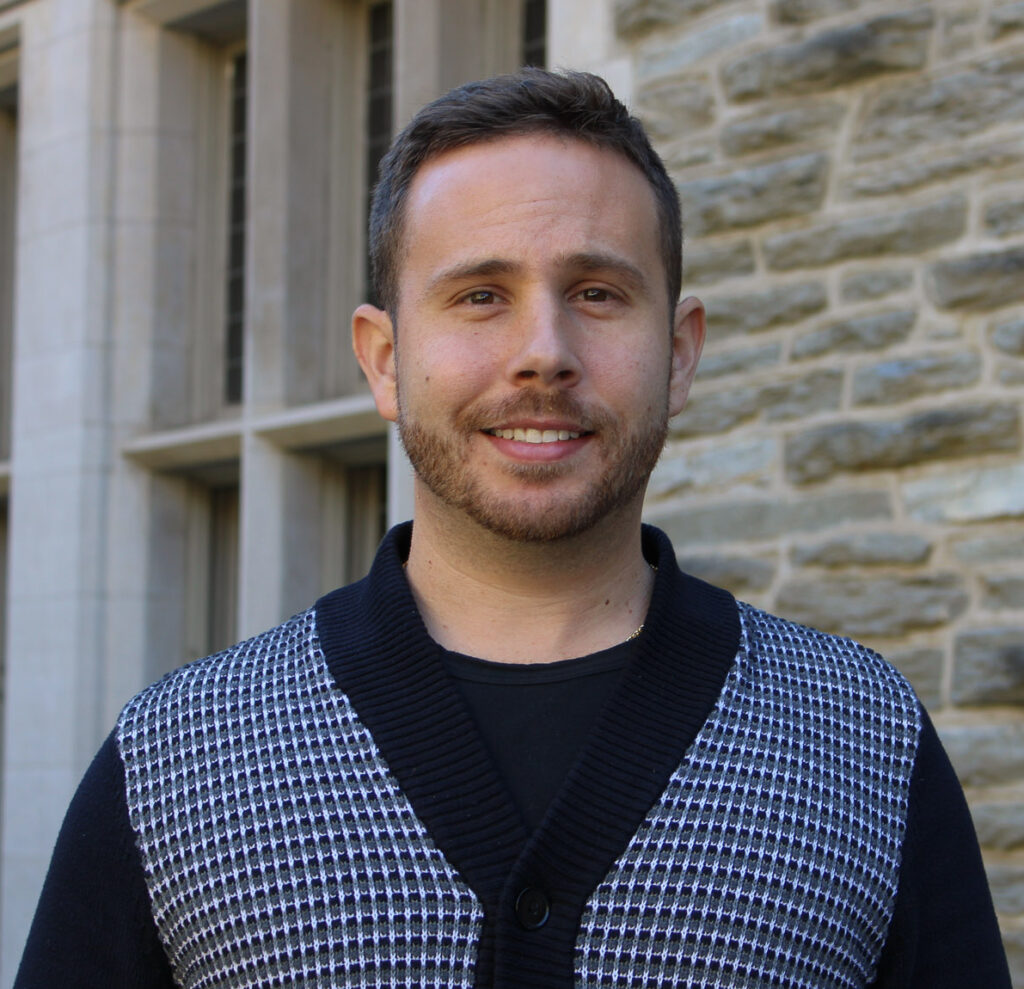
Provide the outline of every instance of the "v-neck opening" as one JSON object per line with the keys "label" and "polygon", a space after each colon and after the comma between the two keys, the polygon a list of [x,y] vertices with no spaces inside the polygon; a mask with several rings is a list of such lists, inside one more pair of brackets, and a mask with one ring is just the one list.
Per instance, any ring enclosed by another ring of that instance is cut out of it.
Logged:
{"label": "v-neck opening", "polygon": [[[329,669],[373,737],[398,784],[436,844],[482,902],[487,924],[479,962],[482,971],[494,967],[496,984],[505,984],[525,956],[538,959],[529,976],[536,987],[570,985],[575,937],[587,898],[623,851],[666,786],[716,702],[739,647],[739,617],[732,595],[679,572],[668,537],[649,526],[643,529],[644,553],[658,568],[645,628],[625,673],[600,714],[539,828],[529,836],[511,797],[497,773],[454,681],[444,670],[439,647],[427,634],[402,569],[411,537],[410,523],[389,532],[366,579],[323,597],[316,605],[317,625]],[[525,930],[516,918],[515,901],[524,889],[552,889],[559,889],[541,930]]]}

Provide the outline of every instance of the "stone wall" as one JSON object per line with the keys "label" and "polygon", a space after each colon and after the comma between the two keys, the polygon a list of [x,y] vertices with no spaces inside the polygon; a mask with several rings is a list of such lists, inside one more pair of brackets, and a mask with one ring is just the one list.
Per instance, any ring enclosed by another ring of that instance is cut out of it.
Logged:
{"label": "stone wall", "polygon": [[648,516],[671,532],[688,568],[753,602],[810,624],[856,637],[881,651],[908,675],[932,713],[971,802],[1017,984],[1024,986],[1024,390],[1024,2],[942,0],[928,3],[850,0],[615,0],[615,41],[632,66],[633,103],[658,140],[684,201],[687,235],[683,291],[705,299],[710,335],[689,409],[676,421],[668,450],[653,478]]}

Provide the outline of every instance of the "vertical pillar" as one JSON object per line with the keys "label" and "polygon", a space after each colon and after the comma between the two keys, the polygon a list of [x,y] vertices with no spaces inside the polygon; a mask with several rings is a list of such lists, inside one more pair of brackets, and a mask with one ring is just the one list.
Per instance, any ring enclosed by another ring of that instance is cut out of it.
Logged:
{"label": "vertical pillar", "polygon": [[114,191],[111,121],[116,80],[114,76],[115,7],[106,0],[51,0],[47,5],[26,5],[22,25],[18,227],[11,468],[7,677],[2,844],[2,983],[11,983],[62,814],[97,738],[103,696],[108,493],[111,461],[110,408],[110,287],[106,262],[110,249],[109,215]]}
{"label": "vertical pillar", "polygon": [[[331,65],[342,17],[334,0],[252,0],[250,7],[249,213],[247,302],[246,405],[259,413],[321,398],[324,377],[320,366],[324,350],[330,233],[330,150],[334,76]],[[309,602],[318,583],[317,526],[317,471],[308,458],[284,451],[265,439],[245,436],[242,456],[239,600],[239,635],[253,634]]]}
{"label": "vertical pillar", "polygon": [[156,490],[167,483],[119,454],[124,441],[165,422],[185,422],[190,408],[186,365],[193,310],[197,210],[192,191],[198,184],[196,147],[201,138],[195,115],[194,88],[202,66],[194,39],[166,30],[151,20],[130,11],[118,14],[115,60],[118,85],[109,120],[117,132],[114,187],[108,212],[110,244],[108,267],[111,290],[108,321],[109,405],[107,421],[110,454],[104,505],[109,518],[103,603],[107,631],[104,637],[98,731],[107,732],[127,699],[158,674],[182,661],[180,611],[174,624],[159,610],[169,584],[181,585],[180,567],[175,567],[174,516]]}

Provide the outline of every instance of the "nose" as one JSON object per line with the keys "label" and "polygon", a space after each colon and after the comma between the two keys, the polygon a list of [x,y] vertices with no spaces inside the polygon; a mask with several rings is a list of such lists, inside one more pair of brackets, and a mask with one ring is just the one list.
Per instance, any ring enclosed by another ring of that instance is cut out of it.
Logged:
{"label": "nose", "polygon": [[548,386],[570,387],[579,381],[583,368],[576,352],[571,315],[559,299],[545,297],[536,299],[521,310],[517,338],[519,345],[512,357],[509,367],[510,376],[516,384],[537,384]]}

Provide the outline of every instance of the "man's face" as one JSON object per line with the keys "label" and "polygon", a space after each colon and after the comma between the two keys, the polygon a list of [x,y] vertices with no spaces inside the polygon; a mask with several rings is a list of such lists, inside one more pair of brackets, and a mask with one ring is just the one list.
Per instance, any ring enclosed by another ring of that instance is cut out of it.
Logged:
{"label": "man's face", "polygon": [[696,299],[671,329],[654,196],[641,172],[618,153],[547,135],[506,138],[445,153],[424,166],[413,181],[407,206],[399,283],[395,407],[402,440],[417,473],[418,495],[433,510],[459,515],[512,540],[545,541],[578,534],[615,511],[639,509],[646,483],[663,445],[669,416],[681,409],[700,348],[704,320]]}

